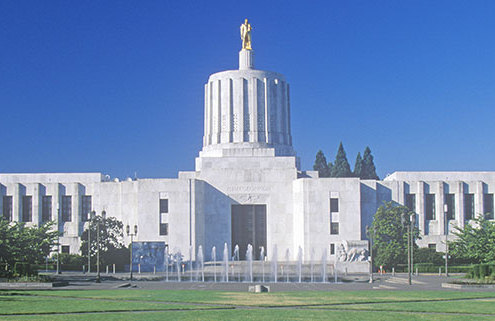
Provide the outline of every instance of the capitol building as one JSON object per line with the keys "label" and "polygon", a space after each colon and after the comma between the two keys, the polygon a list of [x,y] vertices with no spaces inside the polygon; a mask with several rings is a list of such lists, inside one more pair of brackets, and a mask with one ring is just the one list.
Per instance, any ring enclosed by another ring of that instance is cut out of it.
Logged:
{"label": "capitol building", "polygon": [[[223,249],[225,242],[231,254],[235,245],[239,246],[242,260],[248,244],[253,246],[256,260],[261,247],[270,259],[284,260],[287,248],[293,260],[301,247],[304,260],[309,260],[311,251],[326,251],[330,260],[335,257],[338,248],[345,244],[345,250],[368,248],[366,226],[371,224],[377,208],[385,202],[391,201],[408,207],[416,213],[416,223],[420,231],[419,246],[445,250],[445,237],[451,238],[455,226],[462,227],[477,216],[487,213],[487,218],[493,220],[495,183],[495,172],[394,172],[382,180],[364,180],[357,178],[319,178],[317,172],[303,170],[292,144],[290,90],[289,81],[280,73],[256,69],[254,52],[251,48],[250,31],[244,30],[246,36],[239,57],[239,69],[223,71],[210,75],[204,87],[204,127],[203,146],[196,159],[194,171],[178,172],[178,178],[113,180],[101,173],[0,173],[0,214],[5,220],[25,222],[34,226],[54,220],[61,234],[60,241],[62,253],[80,253],[80,237],[87,226],[90,211],[102,212],[123,222],[124,226],[139,226],[134,241],[142,250],[161,251],[167,247],[171,253],[181,252],[186,260],[193,259],[200,245],[205,249]],[[211,260],[210,250],[205,250],[205,260]],[[448,204],[448,211],[444,214],[444,204]],[[125,235],[125,242],[130,243],[130,237]]]}

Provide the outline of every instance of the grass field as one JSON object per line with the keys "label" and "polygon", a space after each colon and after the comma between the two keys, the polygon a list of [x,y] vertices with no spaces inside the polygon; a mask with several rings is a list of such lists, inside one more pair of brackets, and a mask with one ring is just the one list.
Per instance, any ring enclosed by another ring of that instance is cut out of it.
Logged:
{"label": "grass field", "polygon": [[495,292],[423,291],[342,291],[322,292],[316,291],[265,293],[260,294],[232,292],[208,291],[190,291],[122,289],[118,290],[67,290],[45,291],[0,291],[0,320],[137,320],[311,320],[495,320]]}

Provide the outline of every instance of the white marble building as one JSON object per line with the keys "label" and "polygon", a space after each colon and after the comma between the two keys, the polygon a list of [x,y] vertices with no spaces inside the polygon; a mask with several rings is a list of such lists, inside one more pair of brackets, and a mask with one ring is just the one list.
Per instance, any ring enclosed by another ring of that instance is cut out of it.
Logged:
{"label": "white marble building", "polygon": [[[253,244],[256,254],[262,245],[271,260],[275,244],[278,249],[278,260],[285,260],[285,252],[288,248],[294,260],[300,246],[303,250],[304,259],[308,260],[312,250],[327,251],[330,260],[341,243],[366,245],[365,226],[371,224],[376,209],[385,201],[392,201],[412,207],[416,213],[421,236],[418,245],[443,250],[446,230],[443,209],[444,202],[449,204],[449,220],[450,232],[454,225],[462,226],[475,216],[491,213],[488,217],[493,219],[493,194],[495,190],[495,172],[396,172],[381,181],[352,178],[318,178],[317,172],[301,170],[297,156],[292,146],[289,85],[282,74],[254,69],[254,51],[243,49],[239,54],[239,69],[212,74],[205,85],[205,96],[203,148],[196,160],[196,170],[191,172],[180,172],[176,179],[139,179],[122,181],[112,180],[99,173],[74,173],[0,174],[0,208],[4,219],[36,225],[49,220],[57,221],[61,236],[62,251],[76,253],[80,251],[80,236],[85,226],[89,211],[106,211],[107,215],[116,217],[126,225],[138,225],[138,233],[134,240],[141,242],[161,242],[169,247],[171,253],[180,251],[188,260],[191,246],[193,255],[201,244],[206,250],[216,245],[218,256],[226,241],[231,252],[234,244],[239,244],[243,254],[248,243]],[[205,250],[206,259],[210,259],[210,251]]]}

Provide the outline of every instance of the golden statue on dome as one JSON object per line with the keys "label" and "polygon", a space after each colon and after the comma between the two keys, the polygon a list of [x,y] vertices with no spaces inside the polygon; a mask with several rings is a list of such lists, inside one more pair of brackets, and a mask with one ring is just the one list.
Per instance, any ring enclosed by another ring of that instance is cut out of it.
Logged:
{"label": "golden statue on dome", "polygon": [[251,50],[252,50],[251,43],[251,32],[252,28],[250,24],[248,23],[248,19],[245,19],[245,21],[243,25],[242,23],[240,27],[240,31],[242,42],[242,49]]}

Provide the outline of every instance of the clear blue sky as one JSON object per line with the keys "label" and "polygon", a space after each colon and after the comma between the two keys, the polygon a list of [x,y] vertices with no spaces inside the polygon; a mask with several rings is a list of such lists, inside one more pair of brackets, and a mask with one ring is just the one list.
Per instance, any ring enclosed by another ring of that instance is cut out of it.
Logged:
{"label": "clear blue sky", "polygon": [[137,173],[138,177],[176,177],[178,170],[194,170],[194,160],[202,146],[203,124],[203,86],[212,72],[237,68],[240,45],[239,26],[247,16],[253,25],[253,45],[256,55],[256,68],[283,72],[291,85],[292,131],[294,145],[305,169],[311,169],[317,150],[322,149],[330,162],[334,158],[339,142],[343,141],[351,167],[358,151],[371,146],[379,176],[399,170],[495,170],[495,1],[214,1],[19,1],[1,0],[0,8],[0,172],[75,172],[98,171],[122,178]]}

